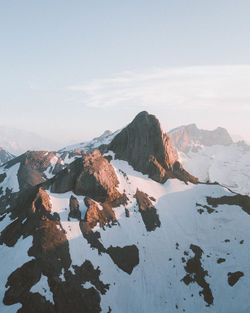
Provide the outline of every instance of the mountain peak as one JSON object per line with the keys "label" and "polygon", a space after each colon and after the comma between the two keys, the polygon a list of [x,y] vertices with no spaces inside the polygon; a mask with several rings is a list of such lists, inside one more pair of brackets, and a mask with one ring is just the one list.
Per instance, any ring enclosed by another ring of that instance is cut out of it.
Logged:
{"label": "mountain peak", "polygon": [[[108,146],[108,150],[112,150],[116,154],[116,158],[127,161],[135,169],[149,175],[149,177],[159,182],[164,182],[169,178],[177,177],[181,179],[181,177],[173,173],[177,169],[179,171],[183,170],[179,163],[176,155],[170,143],[169,137],[163,131],[159,120],[153,115],[145,111],[141,111],[134,119],[134,120],[117,135]],[[190,180],[186,178],[182,180]]]}

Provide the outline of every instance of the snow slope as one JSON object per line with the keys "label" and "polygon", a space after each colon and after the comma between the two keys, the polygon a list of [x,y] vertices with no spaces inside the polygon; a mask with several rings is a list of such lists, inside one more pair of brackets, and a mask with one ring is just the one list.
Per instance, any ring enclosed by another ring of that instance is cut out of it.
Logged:
{"label": "snow slope", "polygon": [[196,152],[189,151],[188,153],[178,152],[179,158],[185,169],[195,176],[199,178],[200,181],[218,182],[223,185],[238,193],[250,195],[250,147],[242,142],[237,143],[226,146],[219,145],[209,146],[203,146]]}
{"label": "snow slope", "polygon": [[[101,242],[105,248],[112,246],[124,247],[130,245],[136,245],[139,252],[139,264],[135,267],[130,275],[119,268],[112,260],[108,254],[98,253],[97,249],[92,248],[82,234],[78,219],[68,219],[69,207],[69,199],[72,194],[79,200],[82,219],[86,211],[82,196],[77,196],[70,192],[62,194],[49,193],[52,206],[52,212],[59,214],[62,226],[65,231],[69,244],[69,249],[72,262],[70,270],[74,273],[74,265],[80,266],[85,260],[89,260],[95,268],[99,268],[101,272],[100,278],[105,284],[109,284],[109,290],[101,298],[101,308],[103,313],[107,313],[110,307],[114,313],[133,313],[198,312],[243,313],[250,312],[250,302],[248,292],[250,285],[250,270],[249,263],[250,239],[249,216],[237,205],[220,205],[211,213],[204,209],[207,204],[206,197],[234,196],[229,190],[218,185],[192,184],[186,184],[176,179],[170,179],[163,185],[151,180],[146,176],[136,171],[124,161],[112,160],[111,163],[117,174],[119,181],[119,191],[127,193],[128,201],[126,208],[130,211],[130,216],[126,217],[123,205],[114,209],[118,224],[111,227],[100,228],[97,224],[94,230],[100,233]],[[25,243],[30,244],[31,237],[24,240],[20,239],[17,245],[13,248],[2,246],[4,258],[0,259],[1,285],[1,301],[4,294],[6,281],[11,269],[21,265],[28,257],[24,249]],[[186,267],[188,260],[197,258],[190,245],[198,246],[203,252],[200,259],[202,268],[207,272],[204,279],[212,293],[213,301],[210,305],[205,301],[202,292],[203,288],[196,281],[186,285],[183,280],[187,273]],[[161,225],[153,231],[147,231],[138,208],[134,195],[137,189],[142,191],[155,198],[153,202],[158,214]],[[43,275],[39,282],[31,288],[31,292],[39,292],[53,304],[53,295],[49,289],[47,278]],[[239,271],[245,273],[233,287],[228,284],[228,273]],[[19,306],[4,306],[1,302],[0,307],[1,312],[15,312]],[[96,288],[89,282],[84,284],[84,288]],[[18,257],[19,264],[11,257],[15,255],[20,255],[22,250],[22,256]],[[0,223],[8,223],[7,215]],[[218,263],[218,258],[225,259],[223,263]],[[65,280],[63,271],[59,279]],[[5,268],[10,258],[12,263]]]}

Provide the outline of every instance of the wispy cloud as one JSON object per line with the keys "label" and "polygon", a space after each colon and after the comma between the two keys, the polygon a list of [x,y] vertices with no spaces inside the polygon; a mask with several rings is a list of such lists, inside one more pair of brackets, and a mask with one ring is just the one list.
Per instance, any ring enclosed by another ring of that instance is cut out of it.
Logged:
{"label": "wispy cloud", "polygon": [[238,66],[199,66],[179,68],[156,68],[141,72],[124,72],[105,79],[95,79],[82,84],[68,87],[68,89],[76,93],[82,103],[91,107],[96,107],[131,106],[143,107],[158,106],[173,106],[177,108],[217,108],[222,106],[228,109],[246,110],[250,110],[250,66],[246,65]]}

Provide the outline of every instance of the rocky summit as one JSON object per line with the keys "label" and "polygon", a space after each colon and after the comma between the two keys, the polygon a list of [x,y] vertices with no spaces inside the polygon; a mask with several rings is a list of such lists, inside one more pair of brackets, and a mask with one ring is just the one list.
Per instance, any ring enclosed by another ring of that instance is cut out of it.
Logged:
{"label": "rocky summit", "polygon": [[237,194],[216,183],[200,183],[198,179],[185,170],[168,137],[163,131],[158,118],[146,112],[140,112],[130,124],[113,134],[108,132],[90,142],[72,146],[56,151],[30,151],[0,166],[0,312],[9,313],[81,313],[141,313],[164,312],[244,313],[250,311],[249,291],[250,285],[249,253],[250,247],[250,198],[246,195]]}

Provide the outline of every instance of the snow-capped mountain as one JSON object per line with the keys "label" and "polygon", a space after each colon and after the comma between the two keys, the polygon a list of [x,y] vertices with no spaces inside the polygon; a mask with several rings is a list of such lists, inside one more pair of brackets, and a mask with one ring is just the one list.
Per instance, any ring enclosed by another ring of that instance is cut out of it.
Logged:
{"label": "snow-capped mountain", "polygon": [[193,175],[199,178],[200,181],[205,182],[218,182],[223,185],[238,193],[250,195],[250,146],[243,141],[234,143],[227,131],[221,127],[213,131],[200,130],[193,124],[174,129],[168,133],[172,144],[177,152],[180,160],[184,167]]}
{"label": "snow-capped mountain", "polygon": [[5,163],[14,158],[15,156],[10,153],[2,148],[1,146],[0,148],[0,165]]}
{"label": "snow-capped mountain", "polygon": [[[101,144],[100,149],[75,155],[76,151],[64,151],[67,165],[63,163],[62,155],[54,154],[23,155],[21,159],[11,161],[1,168],[0,181],[0,252],[0,312],[38,313],[62,313],[97,312],[134,313],[197,312],[244,313],[250,310],[248,291],[250,284],[250,269],[248,264],[250,243],[249,215],[250,211],[250,198],[232,192],[217,184],[200,183],[183,168],[171,145],[168,135],[164,134],[157,117],[141,111],[132,122],[109,140]],[[37,183],[29,178],[38,174],[35,170],[42,173],[43,180]],[[51,172],[51,164],[59,164],[57,170]],[[51,176],[44,176],[44,168]],[[20,170],[24,173],[33,175],[19,174]],[[73,153],[71,160],[68,153]]]}

